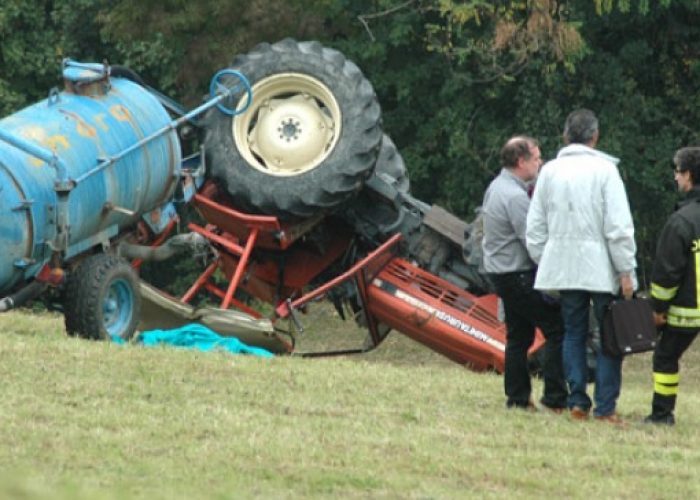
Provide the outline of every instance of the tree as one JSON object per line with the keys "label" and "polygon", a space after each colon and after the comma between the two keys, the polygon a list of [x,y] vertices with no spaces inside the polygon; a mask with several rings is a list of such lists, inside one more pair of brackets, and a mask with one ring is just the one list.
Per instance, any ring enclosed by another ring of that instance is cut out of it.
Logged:
{"label": "tree", "polygon": [[173,0],[120,0],[102,14],[100,20],[105,38],[117,47],[123,58],[122,63],[132,67],[139,72],[153,85],[178,97],[189,104],[196,103],[208,85],[208,81],[217,70],[227,66],[236,54],[246,52],[258,43],[276,41],[291,34],[301,39],[321,37],[323,30],[323,10],[328,0],[303,0],[292,2],[281,0],[201,0],[195,1]]}
{"label": "tree", "polygon": [[105,6],[108,0],[4,0],[0,8],[0,37],[3,41],[0,50],[0,116],[4,116],[18,108],[45,97],[51,87],[56,86],[60,80],[60,64],[64,57],[84,57],[98,61],[110,53],[109,48],[104,46],[99,36],[99,29],[94,21],[100,9]]}

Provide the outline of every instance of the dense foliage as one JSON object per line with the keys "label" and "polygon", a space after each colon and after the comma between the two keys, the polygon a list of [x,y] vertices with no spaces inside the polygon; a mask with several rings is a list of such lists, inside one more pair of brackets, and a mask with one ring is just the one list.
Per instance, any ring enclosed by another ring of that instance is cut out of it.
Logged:
{"label": "dense foliage", "polygon": [[698,78],[700,74],[700,4],[692,0],[531,0],[527,1],[439,0],[224,0],[0,0],[0,112],[3,116],[46,95],[49,88],[58,84],[58,67],[63,56],[83,60],[104,60],[131,66],[152,85],[191,106],[198,101],[214,71],[226,65],[234,54],[246,51],[259,42],[283,38],[316,39],[341,50],[361,66],[374,85],[382,105],[385,130],[394,138],[408,165],[417,197],[442,205],[466,219],[479,204],[486,184],[499,169],[498,149],[511,134],[526,133],[539,138],[546,159],[557,154],[564,117],[575,107],[586,106],[599,113],[602,128],[601,149],[619,157],[636,221],[641,272],[645,275],[654,252],[655,238],[676,197],[669,164],[676,148],[700,142]]}

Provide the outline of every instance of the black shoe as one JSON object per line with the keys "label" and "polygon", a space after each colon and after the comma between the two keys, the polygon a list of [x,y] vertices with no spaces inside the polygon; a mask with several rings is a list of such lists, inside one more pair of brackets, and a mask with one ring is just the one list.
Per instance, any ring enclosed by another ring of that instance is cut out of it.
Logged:
{"label": "black shoe", "polygon": [[556,414],[563,414],[565,409],[567,409],[566,406],[550,406],[546,404],[542,403],[540,403],[540,407],[548,412]]}
{"label": "black shoe", "polygon": [[675,423],[675,418],[673,414],[668,414],[659,416],[652,413],[645,418],[643,422],[647,424],[651,424],[673,426]]}
{"label": "black shoe", "polygon": [[505,405],[509,409],[517,409],[524,410],[530,412],[537,412],[537,408],[533,401],[529,400],[527,404],[521,404],[510,402]]}

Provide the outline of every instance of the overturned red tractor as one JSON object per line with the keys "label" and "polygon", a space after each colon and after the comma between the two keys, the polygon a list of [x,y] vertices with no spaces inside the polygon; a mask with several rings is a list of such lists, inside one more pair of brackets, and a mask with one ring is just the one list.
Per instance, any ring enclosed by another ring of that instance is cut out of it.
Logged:
{"label": "overturned red tractor", "polygon": [[[504,370],[505,328],[497,317],[497,300],[478,268],[478,249],[471,250],[473,224],[469,226],[439,207],[428,205],[410,195],[407,170],[392,140],[381,130],[381,112],[373,88],[357,66],[337,51],[314,43],[287,39],[273,45],[262,44],[213,77],[208,103],[190,112],[144,84],[126,68],[66,63],[66,90],[52,93],[49,99],[0,121],[0,174],[8,178],[0,207],[3,260],[0,309],[7,310],[39,296],[65,311],[67,333],[92,338],[131,337],[137,328],[170,327],[194,321],[279,353],[293,353],[295,331],[302,329],[298,312],[320,297],[331,301],[344,319],[347,314],[369,330],[367,342],[351,352],[364,352],[378,346],[392,328],[474,370]],[[210,259],[184,296],[174,298],[137,279],[141,260],[165,260],[174,254],[203,250]],[[189,232],[169,237],[177,221],[176,205],[194,205],[203,222],[188,224]],[[249,305],[244,296],[272,304],[274,312],[266,317]],[[188,305],[199,292],[214,298],[217,307],[195,307]],[[226,277],[224,286],[212,280],[219,270]],[[280,318],[290,318],[291,329],[282,331]],[[134,95],[139,102],[119,102],[124,95]],[[139,115],[146,104],[159,110]],[[41,190],[31,186],[41,173]],[[194,153],[186,157],[184,141]],[[544,342],[539,335],[532,352]]]}

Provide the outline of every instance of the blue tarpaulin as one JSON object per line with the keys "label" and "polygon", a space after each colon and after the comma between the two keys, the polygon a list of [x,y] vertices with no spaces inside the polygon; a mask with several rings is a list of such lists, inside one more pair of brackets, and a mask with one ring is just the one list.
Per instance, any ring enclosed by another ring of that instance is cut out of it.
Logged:
{"label": "blue tarpaulin", "polygon": [[250,354],[267,358],[274,357],[272,353],[262,348],[250,346],[233,337],[223,337],[207,327],[200,324],[192,323],[176,329],[164,330],[151,330],[142,332],[135,341],[146,346],[167,345],[178,347],[197,349],[205,352],[220,349],[233,353]]}

